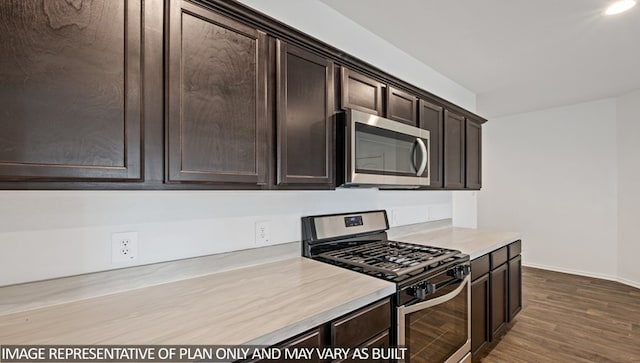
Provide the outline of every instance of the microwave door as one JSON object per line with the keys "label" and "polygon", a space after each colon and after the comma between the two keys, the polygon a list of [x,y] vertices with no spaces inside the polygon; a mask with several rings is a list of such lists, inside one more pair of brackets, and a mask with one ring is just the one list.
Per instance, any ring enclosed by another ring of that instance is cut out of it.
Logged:
{"label": "microwave door", "polygon": [[[363,113],[352,111],[352,118],[347,126],[347,159],[347,184],[386,186],[415,187],[429,184],[428,164],[429,131]],[[355,117],[364,115],[368,117]]]}

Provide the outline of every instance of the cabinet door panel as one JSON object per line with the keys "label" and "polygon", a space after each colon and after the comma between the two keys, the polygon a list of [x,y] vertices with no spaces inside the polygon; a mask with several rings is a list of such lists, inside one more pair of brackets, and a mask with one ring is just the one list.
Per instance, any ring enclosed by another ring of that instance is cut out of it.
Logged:
{"label": "cabinet door panel", "polygon": [[332,176],[333,148],[332,116],[334,107],[333,102],[334,91],[333,86],[333,62],[282,42],[277,41],[278,82],[277,86],[278,104],[277,118],[278,152],[278,184],[331,184]]}
{"label": "cabinet door panel", "polygon": [[[375,337],[358,347],[358,349],[367,349],[370,353],[372,349],[389,348],[390,344],[390,339],[389,332],[387,331]],[[365,361],[361,358],[354,358],[353,355],[354,355],[353,350],[350,353],[350,357],[345,359],[331,361],[334,363],[351,363],[361,362]],[[381,363],[386,362],[390,362],[393,360],[368,360],[366,361]]]}
{"label": "cabinet door panel", "polygon": [[466,182],[465,187],[468,189],[475,189],[479,190],[481,187],[481,148],[482,150],[481,143],[482,139],[481,132],[481,124],[472,120],[468,119],[466,121]]}
{"label": "cabinet door panel", "polygon": [[342,87],[341,98],[341,108],[349,108],[377,115],[381,117],[383,113],[382,106],[382,84],[377,81],[358,73],[343,67],[341,69],[341,83]]}
{"label": "cabinet door panel", "polygon": [[490,293],[489,274],[485,274],[474,281],[471,285],[471,316],[472,322],[471,326],[472,330],[471,335],[471,351],[474,354],[484,347],[486,343],[490,341],[490,334],[489,327],[490,323],[489,319],[490,315]]}
{"label": "cabinet door panel", "polygon": [[378,334],[387,331],[390,327],[391,316],[390,318],[391,309],[389,299],[386,299],[372,305],[361,309],[343,318],[331,323],[332,346],[340,347],[359,346]]}
{"label": "cabinet door panel", "polygon": [[491,305],[491,330],[492,338],[499,336],[508,321],[508,289],[509,285],[508,270],[508,264],[505,263],[494,270],[490,271]]}
{"label": "cabinet door panel", "polygon": [[505,246],[500,248],[493,251],[489,254],[490,258],[490,267],[491,269],[495,269],[500,266],[504,264],[508,261],[508,248],[509,247]]}
{"label": "cabinet door panel", "polygon": [[[323,338],[323,334],[324,332],[322,328],[316,328],[310,332],[303,335],[302,336],[282,344],[282,347],[290,350],[299,349],[312,349],[322,347],[326,344]],[[322,362],[318,355],[314,355],[314,357],[307,362],[314,363],[318,363]],[[287,362],[294,362],[300,360],[289,360],[281,359],[280,361],[284,363]]]}
{"label": "cabinet door panel", "polygon": [[0,6],[0,41],[2,48],[0,55],[0,105],[0,180],[69,180],[141,180],[141,69],[140,62],[142,9],[140,1],[92,1],[72,2],[61,0],[6,0]]}
{"label": "cabinet door panel", "polygon": [[[305,333],[304,333],[299,336],[281,343],[276,346],[279,348],[286,349],[292,351],[302,349],[313,349],[325,346],[326,342],[324,338],[325,333],[324,326],[320,326]],[[273,362],[273,360],[267,359],[257,359],[242,361],[244,363],[259,363]],[[319,363],[323,362],[318,355],[314,355],[312,359],[305,361],[309,363]],[[298,362],[301,360],[297,360],[280,358],[277,362],[285,363]],[[282,353],[283,357],[284,353]]]}
{"label": "cabinet door panel", "polygon": [[266,34],[184,1],[172,0],[170,14],[168,83],[169,129],[168,181],[229,182],[261,184],[266,183],[266,167],[268,162],[266,128]]}
{"label": "cabinet door panel", "polygon": [[462,189],[465,185],[465,119],[461,116],[445,110],[444,139],[444,184],[445,188],[454,189]]}
{"label": "cabinet door panel", "polygon": [[387,118],[413,126],[417,126],[417,98],[409,93],[400,90],[390,86],[387,89]]}
{"label": "cabinet door panel", "polygon": [[513,320],[522,307],[522,273],[521,256],[518,255],[509,261],[509,319]]}
{"label": "cabinet door panel", "polygon": [[440,106],[435,105],[424,100],[420,100],[419,107],[419,127],[430,131],[430,188],[443,188],[443,164],[444,126],[444,109]]}

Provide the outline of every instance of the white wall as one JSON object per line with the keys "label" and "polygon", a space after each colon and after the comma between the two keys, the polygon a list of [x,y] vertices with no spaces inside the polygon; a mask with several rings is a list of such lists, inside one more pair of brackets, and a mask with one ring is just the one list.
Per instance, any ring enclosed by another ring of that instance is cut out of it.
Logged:
{"label": "white wall", "polygon": [[[56,191],[10,191],[0,192],[0,286],[10,284],[115,268],[110,261],[110,236],[112,232],[135,230],[139,232],[139,264],[143,264],[243,249],[254,247],[254,223],[258,220],[271,220],[271,244],[299,241],[300,235],[299,219],[302,215],[363,210],[382,208],[393,209],[394,224],[400,225],[452,217],[452,193],[427,191],[380,192],[375,190],[341,190],[337,191],[293,192],[149,191],[126,192]],[[276,18],[405,80],[471,110],[475,111],[475,94],[414,59],[319,1],[277,0],[263,1],[248,0],[243,1]],[[461,204],[458,211],[462,213],[475,215],[475,207]]]}
{"label": "white wall", "polygon": [[257,191],[253,192],[199,191],[0,191],[0,286],[9,284],[111,269],[123,266],[111,265],[111,232],[137,231],[139,235],[139,258],[134,265],[165,261],[256,247],[254,229],[255,221],[271,221],[270,245],[300,241],[300,217],[306,215],[381,209],[393,210],[396,225],[451,218],[451,192],[413,192],[397,191],[383,192],[373,189],[331,191]]}
{"label": "white wall", "polygon": [[472,228],[478,228],[478,210],[477,191],[453,191],[452,194],[453,216],[452,214],[453,225],[457,227]]}
{"label": "white wall", "polygon": [[[615,279],[618,268],[618,246],[617,239],[618,221],[616,168],[616,99],[605,99],[592,102],[492,119],[483,126],[483,189],[479,193],[479,228],[520,231],[523,235],[523,263],[563,271]],[[638,153],[632,163],[638,164]]]}
{"label": "white wall", "polygon": [[640,287],[640,264],[637,259],[640,254],[640,229],[638,225],[640,221],[640,90],[636,92],[617,98],[617,126],[618,194],[618,275],[621,281]]}

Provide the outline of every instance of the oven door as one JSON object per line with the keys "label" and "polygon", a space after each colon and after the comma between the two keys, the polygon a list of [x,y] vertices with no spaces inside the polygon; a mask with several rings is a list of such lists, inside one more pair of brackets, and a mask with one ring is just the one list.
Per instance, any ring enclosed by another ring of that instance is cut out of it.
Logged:
{"label": "oven door", "polygon": [[408,347],[408,358],[405,362],[445,363],[453,362],[458,363],[470,359],[470,336],[471,332],[470,319],[470,277],[466,276],[463,280],[439,289],[440,294],[434,294],[433,298],[398,307],[398,335],[399,345]]}
{"label": "oven door", "polygon": [[354,110],[349,110],[347,114],[347,137],[346,184],[381,185],[413,187],[426,186],[430,185],[429,170],[429,131]]}

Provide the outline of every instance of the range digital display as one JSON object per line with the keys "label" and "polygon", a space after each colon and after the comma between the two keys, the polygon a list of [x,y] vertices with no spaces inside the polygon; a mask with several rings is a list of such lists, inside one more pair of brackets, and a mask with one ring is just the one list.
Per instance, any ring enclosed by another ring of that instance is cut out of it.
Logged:
{"label": "range digital display", "polygon": [[363,225],[363,221],[362,216],[346,216],[348,217],[344,217],[345,222],[345,226],[348,227],[361,226]]}

